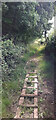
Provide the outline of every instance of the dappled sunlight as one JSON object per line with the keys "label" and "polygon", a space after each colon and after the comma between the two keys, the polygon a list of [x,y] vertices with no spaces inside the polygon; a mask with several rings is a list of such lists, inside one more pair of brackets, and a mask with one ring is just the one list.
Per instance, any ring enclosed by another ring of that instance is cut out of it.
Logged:
{"label": "dappled sunlight", "polygon": [[45,45],[40,45],[38,49],[39,52],[45,49]]}

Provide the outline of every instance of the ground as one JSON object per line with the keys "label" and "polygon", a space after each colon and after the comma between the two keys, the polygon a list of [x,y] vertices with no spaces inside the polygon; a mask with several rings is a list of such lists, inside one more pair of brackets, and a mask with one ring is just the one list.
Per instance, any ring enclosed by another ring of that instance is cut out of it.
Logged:
{"label": "ground", "polygon": [[[41,59],[40,59],[36,53],[33,57],[32,55],[32,58],[28,61],[26,65],[30,68],[30,62],[34,62],[37,67],[34,68],[37,70],[38,80],[39,89],[38,90],[38,98],[39,112],[39,118],[45,118],[43,117],[47,118],[51,117],[52,119],[54,116],[54,82],[53,75],[52,73],[51,78],[43,77],[42,79],[42,74],[40,68],[39,67],[41,63],[41,60],[42,59],[44,61],[46,60],[44,60],[42,55],[42,58]],[[45,72],[44,70],[44,74],[45,74],[49,75],[46,73]],[[30,70],[29,68],[28,72]]]}
{"label": "ground", "polygon": [[[40,45],[40,47],[36,41],[32,43],[28,46],[28,53],[27,53],[23,56],[24,58],[28,57],[27,54],[29,54],[29,50],[30,51],[30,55],[28,56],[30,56],[27,61],[24,67],[24,71],[25,69],[27,74],[29,71],[37,70],[38,82],[38,106],[39,118],[49,118],[49,117],[53,118],[54,116],[54,74],[53,61],[48,57],[50,56],[46,56],[44,50],[45,52],[45,45]],[[20,93],[18,96],[18,93],[14,93],[16,94],[13,94],[12,98],[13,100],[12,105],[8,107],[8,113],[10,110],[10,115],[6,116],[9,117],[10,117],[12,113],[13,117],[15,116],[18,105],[18,101],[20,96]],[[27,117],[27,114],[29,118],[29,111],[25,113],[24,116]],[[34,117],[33,116],[32,112],[30,117]],[[21,94],[21,91],[17,91],[20,92]],[[30,111],[31,113],[31,110]]]}

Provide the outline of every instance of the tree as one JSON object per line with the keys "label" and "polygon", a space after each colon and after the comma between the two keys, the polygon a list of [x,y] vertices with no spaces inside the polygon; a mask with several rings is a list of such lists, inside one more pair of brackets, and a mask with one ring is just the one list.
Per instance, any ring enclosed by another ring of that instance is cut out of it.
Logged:
{"label": "tree", "polygon": [[[52,3],[35,3],[27,2],[29,3],[24,2],[8,3],[8,2],[4,4],[3,2],[2,22],[3,28],[3,34],[9,34],[10,38],[12,34],[14,37],[14,44],[19,44],[17,43],[22,42],[27,43],[35,37],[41,37],[43,33],[43,31],[46,31],[50,29],[51,25],[51,24],[48,23],[48,20],[52,18],[53,14],[53,7]],[[5,29],[6,27],[6,31]],[[16,38],[16,42],[15,40]]]}

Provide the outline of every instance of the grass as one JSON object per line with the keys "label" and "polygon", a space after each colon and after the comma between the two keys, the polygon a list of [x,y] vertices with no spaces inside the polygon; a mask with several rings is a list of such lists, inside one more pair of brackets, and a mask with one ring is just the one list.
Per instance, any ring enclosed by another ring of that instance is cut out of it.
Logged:
{"label": "grass", "polygon": [[33,60],[30,65],[31,68],[35,68],[36,66],[36,65]]}
{"label": "grass", "polygon": [[[25,76],[27,71],[27,67],[26,69],[25,66],[26,62],[30,59],[31,56],[35,54],[35,50],[32,51],[31,47],[30,50],[29,48],[25,54],[24,52],[24,56],[23,54],[20,59],[20,63],[17,64],[16,62],[16,66],[15,70],[13,70],[9,76],[4,76],[5,80],[5,83],[3,80],[2,88],[3,86],[2,100],[2,116],[6,118],[9,116],[9,118],[12,117],[11,113],[8,108],[11,107],[12,103],[13,105],[13,100],[14,102],[16,97],[19,98],[21,91],[23,87]],[[31,65],[31,67],[34,67],[35,66],[33,62]]]}
{"label": "grass", "polygon": [[33,73],[30,73],[30,76],[35,76],[37,74]]}
{"label": "grass", "polygon": [[[21,60],[19,64],[17,64],[15,70],[11,73],[10,80],[7,80],[9,79],[5,77],[6,79],[4,83],[3,81],[3,94],[2,101],[3,99],[2,113],[4,118],[5,116],[5,118],[9,116],[9,118],[13,116],[8,109],[8,107],[12,105],[14,99],[15,102],[15,100],[16,95],[18,99],[19,98],[21,91],[23,87],[25,76],[28,70],[29,72],[29,70],[34,71],[36,69],[38,72],[38,76],[39,80],[41,83],[41,84],[43,83],[43,79],[45,79],[49,80],[53,79],[53,63],[49,61],[51,60],[48,59],[48,55],[46,58],[45,54],[44,50],[45,52],[45,45],[41,45],[36,42],[36,43],[34,42],[27,46],[27,52],[23,54],[25,55],[21,56]],[[33,56],[36,55],[36,59],[38,59],[38,67],[33,60],[31,63],[30,61],[29,65],[28,65],[25,67],[27,61],[30,60],[31,57]],[[33,83],[29,83],[30,85],[30,86],[32,85],[33,87]],[[23,110],[23,113],[22,111],[21,115],[23,114],[25,110]],[[31,81],[31,78],[29,78],[29,81]],[[30,114],[32,110],[29,110]],[[39,101],[42,102],[42,99]],[[34,74],[29,74],[32,75]],[[9,98],[10,95],[10,100]],[[14,98],[13,96],[14,94]]]}
{"label": "grass", "polygon": [[26,94],[34,94],[35,89],[33,88],[31,89],[27,88],[26,90]]}
{"label": "grass", "polygon": [[[20,116],[22,119],[23,117],[24,116],[27,118],[26,113],[29,115],[32,113],[33,113],[33,108],[30,107],[30,108],[23,107],[25,108],[21,107],[20,106],[21,111]],[[24,114],[25,114],[26,115],[24,115]]]}
{"label": "grass", "polygon": [[29,82],[30,82],[34,80],[35,79],[30,77],[28,78]]}
{"label": "grass", "polygon": [[39,63],[38,69],[40,70],[40,76],[41,74],[42,78],[46,78],[48,79],[51,78],[49,79],[53,78],[52,75],[53,77],[53,72],[54,68],[53,70],[53,64],[48,60],[46,60],[43,56]]}
{"label": "grass", "polygon": [[12,103],[13,105],[13,101],[16,101],[16,96],[18,100],[19,97],[21,92],[21,91],[23,87],[25,76],[26,75],[26,71],[24,71],[24,64],[23,63],[21,64],[20,62],[20,64],[16,66],[16,68],[13,72],[12,74],[11,72],[10,80],[8,79],[4,80],[6,81],[2,83],[3,90],[2,99],[2,116],[6,118],[9,116],[9,118],[13,116],[8,108],[10,107],[11,108]]}
{"label": "grass", "polygon": [[[45,53],[45,49],[46,45],[38,45],[40,46],[36,45],[39,43],[32,43],[30,46],[32,51],[32,49],[35,51],[36,59],[38,59],[38,65],[39,66],[35,65],[34,61],[32,66],[32,62],[30,65],[30,69],[33,70],[36,69],[38,71],[37,76],[38,74],[38,79],[41,84],[41,86],[43,86],[43,82],[45,79],[48,83],[49,80],[50,84],[52,80],[53,82],[54,78],[54,67],[52,59],[52,57],[46,55]],[[47,108],[47,111],[43,112],[42,112],[41,116],[45,116],[44,117],[48,116],[48,110]],[[40,105],[42,103],[43,103],[44,98],[43,100],[42,96],[39,100]],[[39,110],[39,114],[40,112],[40,106],[38,108]],[[43,92],[41,88],[40,90],[42,92]],[[32,68],[33,68],[34,69],[32,69]]]}

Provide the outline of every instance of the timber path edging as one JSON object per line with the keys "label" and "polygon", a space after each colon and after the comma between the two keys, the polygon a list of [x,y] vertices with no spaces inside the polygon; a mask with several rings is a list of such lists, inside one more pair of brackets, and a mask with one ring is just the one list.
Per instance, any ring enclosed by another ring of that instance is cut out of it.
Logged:
{"label": "timber path edging", "polygon": [[[13,118],[20,118],[20,112],[21,114],[20,106],[25,107],[31,108],[30,107],[34,108],[33,114],[33,118],[38,118],[38,76],[36,75],[32,76],[32,75],[30,77],[30,74],[38,74],[36,72],[36,70],[33,72],[28,72],[28,74],[27,74],[25,79],[24,84],[20,97],[18,106],[15,117]],[[34,104],[28,104],[28,102],[25,106],[24,103],[23,105],[25,97],[31,97],[29,98],[33,97],[34,99]],[[33,94],[26,94],[26,89],[28,88],[34,88],[35,90]],[[30,82],[30,81],[27,79],[31,78],[35,79],[31,81],[31,83],[34,83],[34,87],[30,86],[27,87],[27,82]]]}

